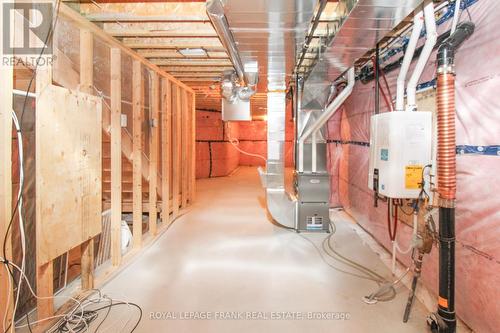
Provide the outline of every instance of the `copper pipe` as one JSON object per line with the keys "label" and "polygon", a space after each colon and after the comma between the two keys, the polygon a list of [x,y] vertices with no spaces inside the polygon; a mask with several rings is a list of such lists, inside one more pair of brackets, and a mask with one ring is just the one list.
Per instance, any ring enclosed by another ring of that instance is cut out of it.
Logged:
{"label": "copper pipe", "polygon": [[437,121],[438,137],[437,165],[438,193],[442,199],[454,200],[456,192],[456,144],[455,139],[456,135],[455,124],[455,76],[452,72],[438,73],[437,82]]}

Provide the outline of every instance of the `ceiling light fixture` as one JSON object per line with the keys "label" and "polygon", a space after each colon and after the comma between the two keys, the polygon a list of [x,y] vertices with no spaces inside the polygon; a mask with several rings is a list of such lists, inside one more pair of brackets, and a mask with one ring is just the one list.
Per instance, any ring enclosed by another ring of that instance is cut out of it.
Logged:
{"label": "ceiling light fixture", "polygon": [[207,52],[202,48],[186,48],[177,50],[177,51],[184,56],[189,57],[200,57],[207,56]]}

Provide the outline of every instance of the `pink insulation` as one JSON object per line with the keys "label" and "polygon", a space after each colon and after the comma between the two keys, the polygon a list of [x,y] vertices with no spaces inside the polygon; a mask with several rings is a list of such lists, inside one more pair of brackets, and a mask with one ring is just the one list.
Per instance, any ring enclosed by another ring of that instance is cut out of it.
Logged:
{"label": "pink insulation", "polygon": [[238,123],[224,123],[221,118],[221,113],[216,111],[207,111],[197,110],[196,115],[196,178],[203,178],[223,176],[229,175],[239,164],[239,153],[232,145],[229,141],[229,137],[238,137]]}
{"label": "pink insulation", "polygon": [[[500,156],[464,154],[457,156],[457,192],[456,227],[457,239],[456,262],[456,308],[458,316],[476,332],[497,332],[500,325],[500,211],[500,178],[496,176],[500,167]],[[461,47],[456,55],[457,145],[483,146],[500,144],[500,100],[497,95],[500,82],[500,8],[497,0],[480,0],[470,7],[471,19],[476,25],[476,32]],[[344,109],[329,121],[329,152],[332,177],[332,190],[331,203],[334,207],[340,203],[363,227],[388,249],[391,247],[386,224],[387,204],[380,201],[378,209],[373,207],[373,194],[367,184],[369,147],[361,144],[369,142],[369,123],[374,107],[374,81],[365,85],[358,81],[351,96],[344,105]],[[437,295],[438,251],[435,247],[430,255],[424,258],[422,282]],[[411,229],[401,222],[398,231],[398,242],[405,248],[410,238]],[[425,83],[434,77],[436,68],[434,52],[420,81]],[[386,75],[395,98],[395,83],[398,69]],[[440,34],[449,28],[450,20],[437,29]],[[399,259],[406,265],[410,265],[410,257],[399,255]],[[382,112],[387,110],[381,97]],[[463,12],[461,20],[468,19],[467,14]]]}
{"label": "pink insulation", "polygon": [[[267,121],[261,121],[222,122],[221,118],[221,113],[216,111],[197,110],[196,136],[197,144],[197,155],[196,178],[203,178],[225,176],[231,173],[234,169],[240,165],[245,166],[264,166],[267,153]],[[294,124],[291,118],[291,110],[287,111],[286,132],[285,159],[285,167],[292,167],[294,158],[293,147]],[[230,141],[235,139],[239,141],[238,145],[239,151],[232,145]],[[262,156],[262,158],[254,155]]]}

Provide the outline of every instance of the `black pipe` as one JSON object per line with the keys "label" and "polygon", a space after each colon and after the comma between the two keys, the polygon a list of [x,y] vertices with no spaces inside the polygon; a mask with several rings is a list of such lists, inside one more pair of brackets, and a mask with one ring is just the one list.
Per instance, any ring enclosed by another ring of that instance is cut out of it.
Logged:
{"label": "black pipe", "polygon": [[[368,83],[375,78],[375,74],[373,70],[366,66],[361,68],[361,72],[357,78],[364,84]],[[401,66],[404,58],[404,55],[398,59],[393,62],[379,69],[385,73],[389,73],[394,70]],[[436,45],[439,45],[451,35],[449,30],[438,36],[436,43]],[[423,45],[415,49],[415,51],[412,60],[416,59],[422,53]]]}
{"label": "black pipe", "polygon": [[458,25],[454,33],[444,41],[439,47],[437,57],[438,65],[439,67],[446,66],[450,66],[454,65],[455,52],[460,46],[474,31],[475,27],[474,23],[470,22],[463,22]]}
{"label": "black pipe", "polygon": [[[441,198],[439,212],[439,288],[438,309],[437,314],[430,322],[431,328],[433,332],[446,333],[452,333],[456,332],[455,291],[455,200],[445,199]],[[458,48],[474,31],[475,25],[471,22],[464,22],[459,24],[453,34],[441,43],[437,52],[438,75],[450,74],[454,75],[454,62],[455,52]],[[438,164],[438,171],[440,167]]]}
{"label": "black pipe", "polygon": [[438,332],[443,332],[450,333],[456,331],[455,296],[455,220],[455,208],[439,207],[439,242],[440,246],[439,251],[439,287],[438,310],[437,315],[442,321],[438,327]]}

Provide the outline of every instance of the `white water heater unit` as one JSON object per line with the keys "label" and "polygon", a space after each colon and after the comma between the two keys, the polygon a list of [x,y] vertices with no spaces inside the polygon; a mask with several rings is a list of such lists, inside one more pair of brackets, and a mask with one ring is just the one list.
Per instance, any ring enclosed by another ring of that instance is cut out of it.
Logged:
{"label": "white water heater unit", "polygon": [[417,198],[421,190],[422,179],[425,166],[431,164],[432,138],[432,112],[395,111],[375,115],[371,117],[370,148],[370,154],[368,184],[369,188],[389,198]]}

